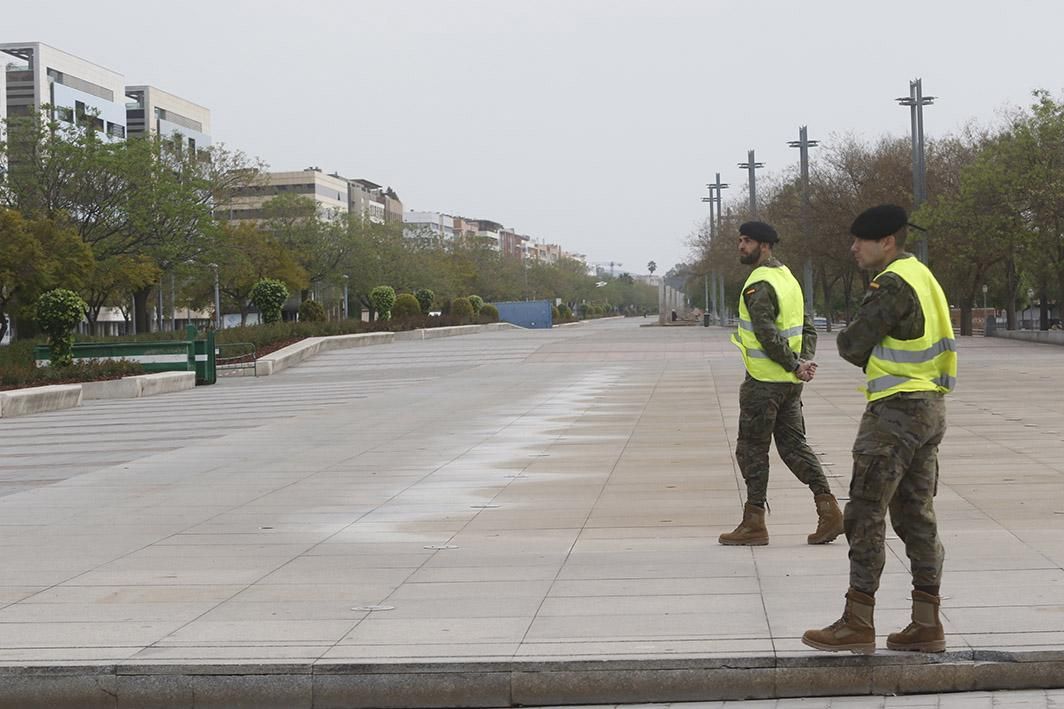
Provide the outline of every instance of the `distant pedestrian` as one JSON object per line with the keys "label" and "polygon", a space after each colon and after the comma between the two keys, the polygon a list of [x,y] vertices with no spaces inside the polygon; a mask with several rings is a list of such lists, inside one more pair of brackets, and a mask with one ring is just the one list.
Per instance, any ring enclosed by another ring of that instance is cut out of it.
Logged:
{"label": "distant pedestrian", "polygon": [[812,360],[815,353],[817,334],[810,313],[805,312],[801,287],[788,268],[773,256],[773,244],[779,240],[775,228],[763,222],[753,221],[740,225],[738,246],[741,263],[755,267],[743,286],[739,304],[739,326],[731,341],[740,349],[747,373],[740,389],[740,412],[736,458],[746,485],[747,498],[742,520],[734,531],[720,535],[719,542],[725,545],[765,545],[770,541],[765,521],[769,470],[769,449],[773,437],[780,456],[794,475],[812,489],[818,518],[817,529],[806,538],[809,545],[831,542],[843,532],[842,514],[828,484],[820,463],[806,441],[801,399],[803,382],[813,379],[816,367]]}
{"label": "distant pedestrian", "polygon": [[912,575],[912,622],[902,631],[888,635],[888,649],[941,653],[945,648],[944,632],[939,618],[940,590],[944,552],[938,533],[933,501],[938,483],[937,451],[946,429],[944,395],[954,388],[958,364],[948,302],[932,272],[904,249],[909,218],[902,207],[884,204],[861,213],[850,228],[855,238],[851,249],[859,267],[877,273],[854,319],[837,336],[839,355],[865,370],[867,404],[853,448],[853,473],[844,516],[850,563],[849,589],[842,618],[826,628],[806,631],[802,642],[817,649],[871,654],[875,651],[874,600],[885,561],[885,518],[889,509],[892,526],[905,546]]}

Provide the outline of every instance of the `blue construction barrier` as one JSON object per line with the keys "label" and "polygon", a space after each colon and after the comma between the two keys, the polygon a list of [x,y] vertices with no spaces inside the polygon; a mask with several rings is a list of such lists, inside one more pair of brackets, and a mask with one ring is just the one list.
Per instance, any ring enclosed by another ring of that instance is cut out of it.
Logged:
{"label": "blue construction barrier", "polygon": [[515,301],[492,303],[498,309],[500,321],[511,323],[518,326],[528,328],[552,328],[551,302],[547,300],[537,300],[535,301]]}

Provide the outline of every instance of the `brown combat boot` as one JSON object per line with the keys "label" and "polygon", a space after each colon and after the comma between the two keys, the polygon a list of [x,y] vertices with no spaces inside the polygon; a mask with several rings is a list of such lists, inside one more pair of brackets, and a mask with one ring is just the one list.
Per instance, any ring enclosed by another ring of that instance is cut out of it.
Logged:
{"label": "brown combat boot", "polygon": [[875,650],[875,634],[873,618],[874,608],[874,598],[851,588],[846,595],[846,606],[841,618],[826,628],[808,630],[803,634],[802,643],[814,648],[829,651],[840,651],[847,650],[856,654],[873,654]]}
{"label": "brown combat boot", "polygon": [[892,650],[936,653],[945,651],[944,631],[939,618],[940,597],[916,590],[912,590],[912,621],[904,630],[888,635],[887,647]]}
{"label": "brown combat boot", "polygon": [[765,522],[766,509],[747,503],[744,506],[743,520],[733,532],[720,534],[719,543],[723,545],[739,545],[760,546],[769,544],[769,538]]}
{"label": "brown combat boot", "polygon": [[838,537],[844,531],[843,516],[835,497],[828,493],[816,495],[814,498],[818,515],[818,525],[816,531],[807,537],[807,543],[812,545],[829,543]]}

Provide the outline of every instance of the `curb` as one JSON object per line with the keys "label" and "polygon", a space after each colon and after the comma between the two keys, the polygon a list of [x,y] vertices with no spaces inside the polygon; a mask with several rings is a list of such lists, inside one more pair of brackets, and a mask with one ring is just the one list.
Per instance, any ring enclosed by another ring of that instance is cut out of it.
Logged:
{"label": "curb", "polygon": [[68,384],[66,385],[51,385],[18,389],[0,392],[0,417],[7,418],[72,408],[80,405],[82,398],[82,388],[80,384]]}
{"label": "curb", "polygon": [[1064,682],[1064,651],[1006,652],[977,650],[930,655],[827,656],[666,659],[420,663],[127,664],[0,667],[0,709],[122,707],[220,707],[224,706],[287,707],[507,707],[560,704],[658,703],[827,696],[920,694],[952,692],[1059,688]]}
{"label": "curb", "polygon": [[269,376],[308,359],[319,353],[332,350],[392,343],[398,341],[423,340],[450,336],[475,334],[503,329],[523,329],[509,323],[489,323],[491,324],[427,328],[396,332],[380,332],[306,338],[256,360],[256,377]]}
{"label": "curb", "polygon": [[74,384],[33,387],[0,392],[0,419],[79,407],[84,400],[140,398],[195,388],[195,372],[161,372],[125,377],[120,379]]}

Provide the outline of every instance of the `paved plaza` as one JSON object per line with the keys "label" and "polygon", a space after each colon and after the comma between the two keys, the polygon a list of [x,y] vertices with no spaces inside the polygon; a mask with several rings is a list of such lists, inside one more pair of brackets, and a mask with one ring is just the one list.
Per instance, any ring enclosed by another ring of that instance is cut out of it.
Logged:
{"label": "paved plaza", "polygon": [[[882,686],[860,664],[896,655],[881,649],[874,659],[826,656],[799,643],[802,631],[837,619],[847,585],[846,541],[815,547],[804,544],[816,521],[812,497],[772,453],[768,547],[722,547],[715,539],[740,519],[743,485],[733,458],[742,365],[724,330],[714,327],[645,327],[642,318],[609,320],[545,331],[506,331],[327,352],[272,377],[225,377],[216,385],[153,398],[86,402],[81,408],[0,421],[0,665],[96,668],[179,665],[305,668],[361,664],[416,669],[443,663],[547,663],[563,674],[570,663],[617,661],[622,675],[664,665],[683,673],[704,662],[831,667],[830,680],[861,695]],[[949,401],[949,431],[942,447],[937,509],[947,554],[942,610],[951,659],[1010,658],[1060,669],[1064,641],[1064,348],[988,338],[959,338],[959,387]],[[804,392],[808,434],[837,496],[846,497],[852,443],[864,404],[860,371],[837,358],[833,334],[821,334],[818,378]],[[909,580],[903,547],[892,534],[875,620],[880,639],[909,622]],[[580,692],[534,695],[524,704],[593,703]],[[750,696],[786,696],[795,689],[777,676]]]}

